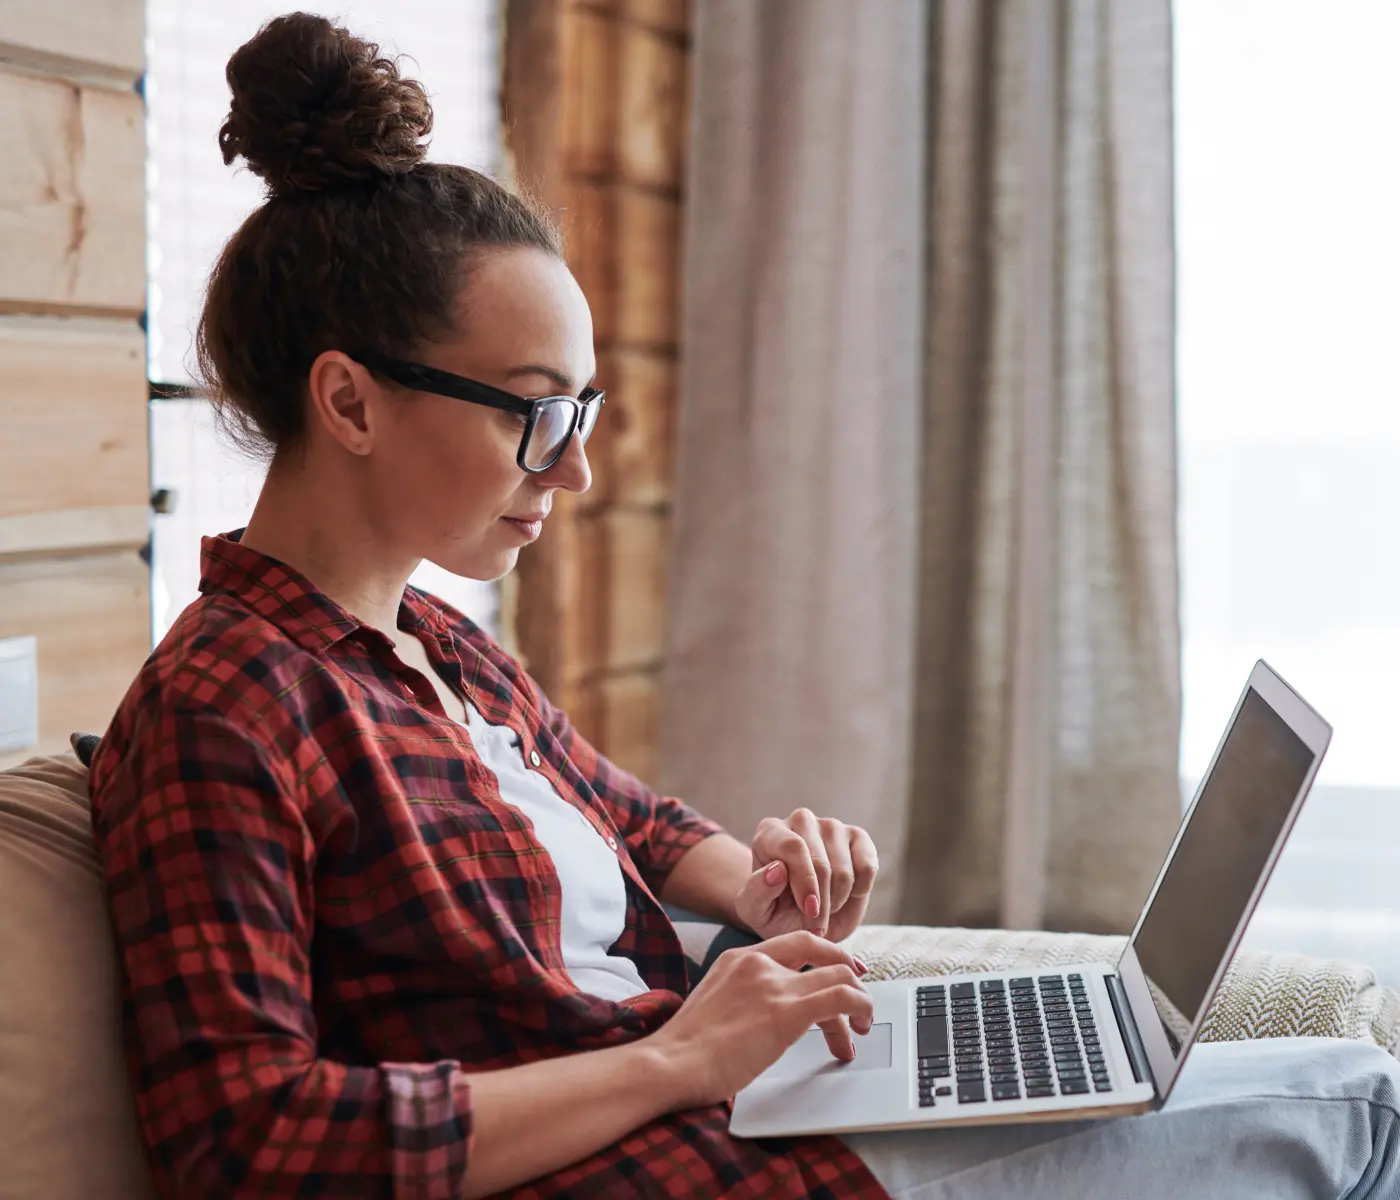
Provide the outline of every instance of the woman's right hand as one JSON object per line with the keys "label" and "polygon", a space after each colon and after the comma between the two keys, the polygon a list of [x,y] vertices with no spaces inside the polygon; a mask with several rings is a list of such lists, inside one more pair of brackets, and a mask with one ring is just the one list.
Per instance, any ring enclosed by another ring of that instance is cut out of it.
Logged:
{"label": "woman's right hand", "polygon": [[661,1055],[676,1086],[675,1110],[724,1102],[750,1083],[815,1024],[822,1028],[835,1059],[847,1060],[855,1055],[849,1032],[869,1033],[873,1017],[873,1002],[859,980],[865,969],[847,950],[808,931],[796,931],[755,945],[722,953],[669,1022],[647,1039]]}

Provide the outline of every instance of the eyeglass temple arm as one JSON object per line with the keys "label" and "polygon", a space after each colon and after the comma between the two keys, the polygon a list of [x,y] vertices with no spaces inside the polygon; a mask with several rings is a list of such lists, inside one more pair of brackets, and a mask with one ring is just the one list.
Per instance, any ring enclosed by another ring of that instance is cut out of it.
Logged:
{"label": "eyeglass temple arm", "polygon": [[373,352],[367,352],[353,356],[364,365],[405,386],[477,403],[524,415],[531,415],[536,401],[525,399],[503,390],[424,365],[399,361]]}

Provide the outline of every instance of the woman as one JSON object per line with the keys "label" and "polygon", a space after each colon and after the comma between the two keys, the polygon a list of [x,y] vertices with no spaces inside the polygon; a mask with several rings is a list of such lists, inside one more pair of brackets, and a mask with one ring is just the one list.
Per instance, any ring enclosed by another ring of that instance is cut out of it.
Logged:
{"label": "woman", "polygon": [[[232,106],[219,144],[268,183],[268,198],[230,241],[214,269],[197,337],[202,373],[235,429],[272,453],[268,478],[246,531],[204,541],[202,589],[134,682],[93,762],[94,814],[123,961],[126,1028],[140,1119],[159,1189],[168,1196],[814,1196],[929,1195],[954,1175],[959,1194],[1119,1195],[1124,1166],[1161,1177],[1133,1194],[1180,1194],[1183,1176],[1229,1145],[1232,1172],[1198,1176],[1206,1193],[1231,1194],[1255,1163],[1236,1143],[1205,1136],[1231,1104],[1235,1130],[1261,1149],[1299,1144],[1283,1167],[1300,1188],[1400,1187],[1382,1124],[1393,1105],[1394,1064],[1359,1048],[1325,1055],[1327,1081],[1300,1076],[1295,1058],[1251,1057],[1248,1078],[1329,1098],[1291,1106],[1246,1099],[1228,1055],[1198,1072],[1202,1095],[1150,1120],[1098,1127],[746,1142],[728,1137],[723,1103],[816,1022],[842,1060],[871,1023],[862,965],[837,944],[860,924],[878,866],[864,831],[799,811],[764,823],[746,847],[677,800],[659,797],[594,753],[517,664],[464,616],[405,584],[422,558],[483,580],[505,573],[548,516],[555,493],[589,487],[584,444],[599,414],[590,315],[547,221],[532,207],[471,170],[422,162],[431,116],[423,91],[368,45],[321,19],[300,14],[273,21],[229,61]],[[727,954],[688,996],[681,949],[660,900],[754,929],[763,944]],[[1326,1131],[1331,1112],[1340,1147],[1314,1154]]]}

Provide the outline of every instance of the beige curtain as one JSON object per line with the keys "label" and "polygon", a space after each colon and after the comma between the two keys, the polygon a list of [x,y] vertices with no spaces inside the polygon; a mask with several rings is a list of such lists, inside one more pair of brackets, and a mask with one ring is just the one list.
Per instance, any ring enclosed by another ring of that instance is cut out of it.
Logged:
{"label": "beige curtain", "polygon": [[939,3],[933,32],[928,353],[913,783],[901,916],[908,921],[1116,931],[1131,925],[1178,821],[1179,633],[1177,607],[1171,142],[1170,0],[1023,0],[995,3]]}
{"label": "beige curtain", "polygon": [[1133,918],[1176,821],[1178,693],[1172,313],[1170,18],[1168,0],[868,0],[711,0],[696,7],[694,121],[685,254],[684,352],[669,642],[663,687],[662,782],[746,837],[760,816],[804,805],[867,825],[881,846],[885,881],[875,915],[920,922],[1120,930]]}
{"label": "beige curtain", "polygon": [[692,151],[684,261],[683,358],[674,552],[663,694],[662,783],[746,839],[762,814],[785,814],[800,805],[867,825],[896,867],[906,816],[916,541],[917,457],[922,364],[925,6],[869,0],[709,0],[694,7]]}

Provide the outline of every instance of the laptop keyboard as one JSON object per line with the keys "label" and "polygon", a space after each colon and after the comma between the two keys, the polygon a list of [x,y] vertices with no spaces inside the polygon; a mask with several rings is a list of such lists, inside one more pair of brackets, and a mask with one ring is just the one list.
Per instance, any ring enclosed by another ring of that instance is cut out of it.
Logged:
{"label": "laptop keyboard", "polygon": [[918,987],[916,999],[919,1106],[934,1107],[938,1097],[951,1096],[955,1087],[959,1104],[1082,1095],[1113,1090],[1082,974],[1068,974],[998,980]]}

